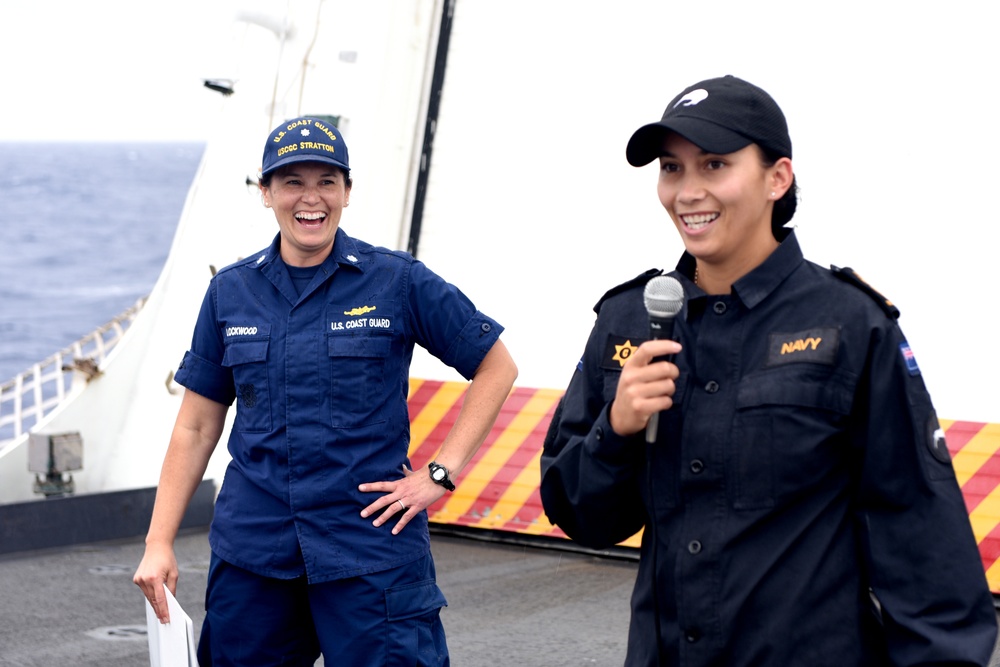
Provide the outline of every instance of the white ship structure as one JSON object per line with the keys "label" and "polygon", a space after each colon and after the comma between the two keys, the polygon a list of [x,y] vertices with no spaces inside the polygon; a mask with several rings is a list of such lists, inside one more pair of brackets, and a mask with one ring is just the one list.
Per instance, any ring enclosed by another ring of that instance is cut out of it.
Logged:
{"label": "white ship structure", "polygon": [[[987,204],[996,180],[1000,138],[981,131],[993,125],[982,81],[990,80],[987,21],[973,20],[960,8],[948,16],[908,14],[906,35],[891,12],[854,1],[822,13],[809,4],[789,2],[782,19],[735,0],[716,6],[648,0],[627,3],[446,0],[292,0],[244,7],[218,34],[228,45],[225,66],[205,73],[205,95],[217,96],[220,109],[182,211],[166,264],[149,296],[113,322],[0,386],[0,515],[16,506],[22,513],[3,538],[16,547],[40,509],[71,499],[153,489],[183,390],[171,378],[189,342],[200,303],[212,272],[268,245],[278,228],[255,187],[263,136],[285,119],[307,114],[330,117],[351,147],[353,190],[344,230],[371,243],[408,250],[467,292],[481,308],[506,326],[504,338],[520,368],[519,385],[455,495],[430,508],[433,522],[484,531],[563,539],[542,514],[537,496],[538,458],[544,429],[580,355],[593,321],[592,306],[606,289],[651,267],[671,269],[683,248],[655,196],[655,169],[635,170],[624,162],[625,142],[636,127],[657,118],[671,93],[696,80],[731,73],[756,82],[775,95],[789,116],[803,198],[795,221],[807,256],[821,263],[851,266],[895,302],[942,419],[992,587],[1000,591],[1000,457],[1000,357],[989,346],[998,276],[995,262],[997,211]],[[411,371],[412,460],[417,465],[435,452],[437,432],[461,398],[465,382],[427,354],[416,354]],[[208,505],[228,463],[225,433],[206,473]],[[929,35],[961,34],[961,42],[928,51]],[[788,21],[785,39],[767,49],[777,20]]]}

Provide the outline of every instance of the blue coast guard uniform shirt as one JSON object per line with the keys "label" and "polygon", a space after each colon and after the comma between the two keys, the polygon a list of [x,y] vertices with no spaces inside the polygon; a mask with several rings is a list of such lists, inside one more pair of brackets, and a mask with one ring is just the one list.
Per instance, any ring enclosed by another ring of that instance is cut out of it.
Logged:
{"label": "blue coast guard uniform shirt", "polygon": [[460,291],[406,253],[371,246],[338,230],[331,255],[320,265],[311,283],[299,295],[279,254],[280,235],[268,249],[218,272],[209,285],[196,325],[191,350],[185,354],[175,379],[186,388],[225,405],[236,403],[236,416],[227,447],[232,457],[217,503],[210,533],[210,546],[220,558],[250,571],[277,579],[307,575],[310,584],[375,572],[408,563],[430,553],[426,511],[418,514],[399,535],[391,535],[392,522],[377,528],[359,514],[378,494],[358,492],[359,483],[402,479],[409,445],[408,393],[410,360],[415,342],[470,380],[503,328],[484,314]]}

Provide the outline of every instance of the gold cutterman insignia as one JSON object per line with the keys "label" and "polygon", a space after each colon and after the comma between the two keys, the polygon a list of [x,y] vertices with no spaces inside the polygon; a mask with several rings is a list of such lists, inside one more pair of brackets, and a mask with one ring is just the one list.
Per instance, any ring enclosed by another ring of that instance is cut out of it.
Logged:
{"label": "gold cutterman insignia", "polygon": [[632,354],[637,350],[637,346],[632,345],[630,340],[626,340],[624,344],[620,345],[615,344],[614,346],[616,351],[611,360],[618,361],[621,367],[623,367]]}
{"label": "gold cutterman insignia", "polygon": [[376,306],[365,306],[354,308],[348,311],[344,311],[344,315],[349,316],[359,316],[376,310]]}

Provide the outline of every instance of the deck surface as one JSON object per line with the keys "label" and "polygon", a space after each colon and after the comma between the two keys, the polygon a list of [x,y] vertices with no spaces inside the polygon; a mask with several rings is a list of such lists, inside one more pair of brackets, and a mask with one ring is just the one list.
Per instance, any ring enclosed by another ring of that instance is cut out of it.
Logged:
{"label": "deck surface", "polygon": [[[432,546],[440,585],[450,605],[442,612],[453,665],[465,667],[505,664],[578,667],[582,665],[620,666],[624,659],[629,611],[628,602],[637,567],[635,562],[528,547],[490,543],[459,537],[432,535]],[[0,667],[51,667],[61,665],[85,667],[143,666],[149,664],[143,598],[130,579],[144,549],[141,539],[79,546],[0,557]],[[201,627],[209,552],[205,529],[180,535],[175,547],[181,572],[177,598],[194,622],[196,637]]]}
{"label": "deck surface", "polygon": [[[628,603],[637,565],[631,561],[435,534],[431,537],[439,583],[450,604],[442,613],[453,663],[458,667],[482,667],[506,664],[546,667],[617,666],[624,661],[629,611]],[[0,557],[0,667],[51,667],[61,665],[87,667],[148,666],[143,599],[130,579],[143,551],[141,539],[84,545]],[[177,598],[194,621],[196,635],[203,619],[204,590],[209,556],[206,530],[198,530],[180,535],[175,549],[182,572]],[[1000,667],[1000,654],[995,652],[990,667]]]}

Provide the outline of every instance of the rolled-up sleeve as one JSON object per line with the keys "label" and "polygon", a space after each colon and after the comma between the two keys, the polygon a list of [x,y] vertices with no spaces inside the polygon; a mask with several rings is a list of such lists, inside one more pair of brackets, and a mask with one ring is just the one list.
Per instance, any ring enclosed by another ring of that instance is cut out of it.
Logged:
{"label": "rolled-up sleeve", "polygon": [[454,285],[449,283],[418,261],[414,261],[410,267],[408,283],[408,304],[412,326],[417,342],[444,363],[458,371],[466,379],[471,380],[484,358],[499,338],[504,329],[498,322],[478,310],[471,300]]}
{"label": "rolled-up sleeve", "polygon": [[206,292],[201,306],[192,339],[191,348],[184,356],[175,375],[176,382],[194,392],[224,405],[232,405],[236,395],[232,372],[222,364],[225,348],[217,318],[215,300],[216,289],[214,281]]}

